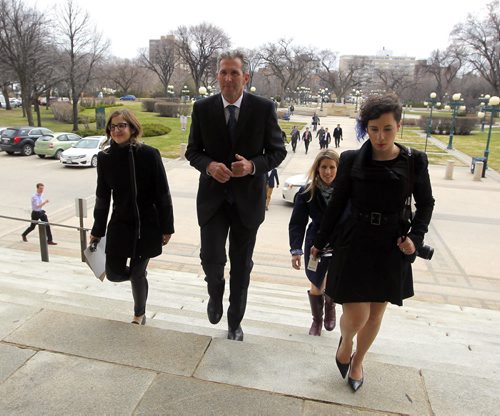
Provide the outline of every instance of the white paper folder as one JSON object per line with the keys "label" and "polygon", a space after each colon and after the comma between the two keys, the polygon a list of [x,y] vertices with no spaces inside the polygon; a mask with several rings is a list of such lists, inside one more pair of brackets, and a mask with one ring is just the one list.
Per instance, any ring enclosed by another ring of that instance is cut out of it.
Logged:
{"label": "white paper folder", "polygon": [[105,250],[106,242],[106,238],[104,235],[98,243],[95,251],[91,251],[89,246],[84,250],[84,254],[86,262],[89,266],[95,275],[99,280],[103,281],[105,277],[105,263],[106,257]]}

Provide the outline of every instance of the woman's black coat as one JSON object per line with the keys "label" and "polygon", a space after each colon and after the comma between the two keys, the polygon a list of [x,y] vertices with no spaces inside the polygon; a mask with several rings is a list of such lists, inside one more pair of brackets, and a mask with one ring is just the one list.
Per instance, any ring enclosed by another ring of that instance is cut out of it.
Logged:
{"label": "woman's black coat", "polygon": [[[173,208],[167,179],[159,150],[143,144],[131,146],[127,145],[123,147],[117,145],[111,140],[111,146],[105,151],[98,153],[96,201],[94,212],[94,225],[90,234],[96,237],[107,235],[106,244],[106,254],[123,257],[155,257],[162,253],[162,234],[174,234],[173,215]],[[137,196],[135,202],[132,169],[132,155],[135,166],[134,170]],[[113,199],[112,215],[106,230],[106,224],[112,195]]]}

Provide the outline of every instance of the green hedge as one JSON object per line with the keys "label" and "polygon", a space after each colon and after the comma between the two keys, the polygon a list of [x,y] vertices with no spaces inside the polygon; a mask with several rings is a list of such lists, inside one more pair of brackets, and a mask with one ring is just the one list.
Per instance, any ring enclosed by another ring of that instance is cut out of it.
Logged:
{"label": "green hedge", "polygon": [[143,111],[148,112],[152,112],[156,111],[154,109],[156,101],[155,99],[147,98],[143,98],[141,102],[143,110]]}
{"label": "green hedge", "polygon": [[75,132],[77,134],[81,136],[81,137],[96,136],[106,135],[105,130],[103,129],[98,130],[92,129],[82,129],[84,130],[79,130]]}
{"label": "green hedge", "polygon": [[[454,133],[458,135],[470,135],[475,126],[481,121],[476,117],[469,116],[467,117],[456,117],[455,122]],[[449,134],[452,122],[452,118],[446,117],[433,117],[432,119],[431,134]],[[428,129],[429,117],[423,116],[420,119],[420,128],[425,131]]]}
{"label": "green hedge", "polygon": [[159,124],[145,124],[141,127],[143,127],[143,133],[142,137],[152,137],[159,136],[167,134],[171,132],[171,128],[170,127]]}
{"label": "green hedge", "polygon": [[189,115],[191,111],[192,105],[190,104],[177,103],[167,102],[156,102],[154,107],[154,111],[158,113],[162,117],[176,117],[179,115]]}

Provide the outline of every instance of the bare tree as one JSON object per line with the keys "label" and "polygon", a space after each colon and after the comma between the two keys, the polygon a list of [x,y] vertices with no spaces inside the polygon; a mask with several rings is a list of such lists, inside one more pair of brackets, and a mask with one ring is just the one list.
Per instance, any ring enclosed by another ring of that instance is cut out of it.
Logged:
{"label": "bare tree", "polygon": [[114,88],[120,90],[125,95],[129,94],[129,93],[140,74],[141,70],[140,65],[138,60],[122,59],[116,58],[111,62],[106,71],[107,73],[107,79],[112,82]]}
{"label": "bare tree", "polygon": [[174,34],[176,38],[177,48],[179,54],[183,62],[188,66],[193,79],[196,91],[204,83],[210,85],[215,75],[214,68],[214,61],[219,53],[230,46],[230,40],[224,31],[216,26],[206,23],[202,23],[191,27],[182,26],[178,27]]}
{"label": "bare tree", "polygon": [[248,61],[249,65],[249,73],[250,77],[246,87],[249,89],[253,86],[254,77],[257,71],[262,64],[262,57],[260,53],[257,49],[242,49],[242,51],[245,55]]}
{"label": "bare tree", "polygon": [[442,51],[438,49],[433,51],[424,70],[427,73],[432,75],[436,82],[436,86],[435,91],[439,97],[443,97],[445,92],[449,92],[450,85],[455,80],[463,66],[465,58],[464,50],[458,45],[454,44],[449,46],[446,50]]}
{"label": "bare tree", "polygon": [[73,131],[78,130],[78,104],[81,95],[92,78],[97,64],[103,59],[104,55],[108,48],[109,42],[103,40],[102,36],[91,24],[88,13],[79,8],[77,4],[72,0],[67,0],[59,15],[59,24],[60,30],[59,45],[64,54],[65,58],[62,64],[66,70],[66,74],[69,84],[73,108]]}
{"label": "bare tree", "polygon": [[45,19],[38,11],[24,6],[21,0],[0,0],[0,49],[2,52],[2,59],[11,67],[20,83],[24,111],[26,115],[28,124],[32,126],[34,125],[31,103],[32,83],[34,78],[35,64],[40,54],[43,53],[45,40]]}
{"label": "bare tree", "polygon": [[386,69],[376,68],[374,71],[374,75],[378,80],[379,84],[379,88],[388,92],[393,92],[400,96],[404,95],[405,90],[410,88],[415,85],[415,80],[412,74],[411,74],[406,70],[400,68],[396,68]]}
{"label": "bare tree", "polygon": [[452,40],[457,44],[463,47],[466,52],[466,59],[473,69],[483,77],[490,85],[494,94],[500,94],[500,10],[498,0],[494,0],[487,5],[487,15],[482,21],[477,17],[470,14],[465,22],[456,25],[451,33]]}
{"label": "bare tree", "polygon": [[[2,93],[5,98],[6,102],[6,110],[11,110],[12,108],[10,104],[9,97],[8,95],[13,81],[16,79],[14,73],[6,62],[0,59],[0,93]],[[0,50],[0,56],[2,56],[1,48]],[[0,108],[3,106],[0,102]]]}
{"label": "bare tree", "polygon": [[337,55],[329,50],[323,50],[318,55],[318,76],[325,86],[335,93],[338,103],[343,98],[350,93],[353,88],[358,88],[361,84],[361,79],[360,74],[364,64],[364,59],[362,58],[355,59],[351,61],[343,68],[337,68]]}
{"label": "bare tree", "polygon": [[157,75],[162,85],[164,91],[164,95],[168,96],[168,87],[171,78],[179,59],[176,49],[175,41],[173,37],[167,37],[161,39],[157,44],[154,49],[148,51],[144,49],[140,51],[139,60],[144,67]]}
{"label": "bare tree", "polygon": [[280,96],[284,97],[286,90],[294,91],[308,79],[314,71],[317,64],[317,61],[313,50],[305,47],[291,45],[292,40],[280,39],[277,44],[269,43],[265,45],[261,48],[261,54],[262,60],[268,71],[280,81]]}

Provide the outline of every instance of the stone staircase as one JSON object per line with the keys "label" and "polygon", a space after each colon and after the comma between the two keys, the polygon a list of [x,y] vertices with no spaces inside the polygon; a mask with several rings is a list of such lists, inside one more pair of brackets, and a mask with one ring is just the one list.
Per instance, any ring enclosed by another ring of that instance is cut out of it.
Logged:
{"label": "stone staircase", "polygon": [[[500,381],[500,334],[498,330],[499,312],[409,300],[403,307],[389,306],[381,331],[371,350],[370,359],[380,362],[418,368],[437,369],[461,375],[483,375]],[[63,312],[127,322],[131,318],[132,302],[130,286],[125,283],[119,284],[95,279],[86,265],[74,257],[52,255],[50,263],[41,263],[36,253],[4,248],[0,253],[2,268],[0,279],[0,301]],[[311,337],[306,334],[311,320],[305,287],[257,280],[250,284],[247,312],[243,324],[245,339],[248,343],[266,344],[273,343],[275,339],[290,341],[306,351],[323,351],[328,354],[333,354],[338,341],[338,328],[332,332],[323,331],[322,337]],[[225,318],[213,327],[206,318],[206,292],[204,280],[195,273],[171,270],[151,264],[148,276],[150,291],[148,303],[148,325],[161,328],[223,338],[227,329]]]}

